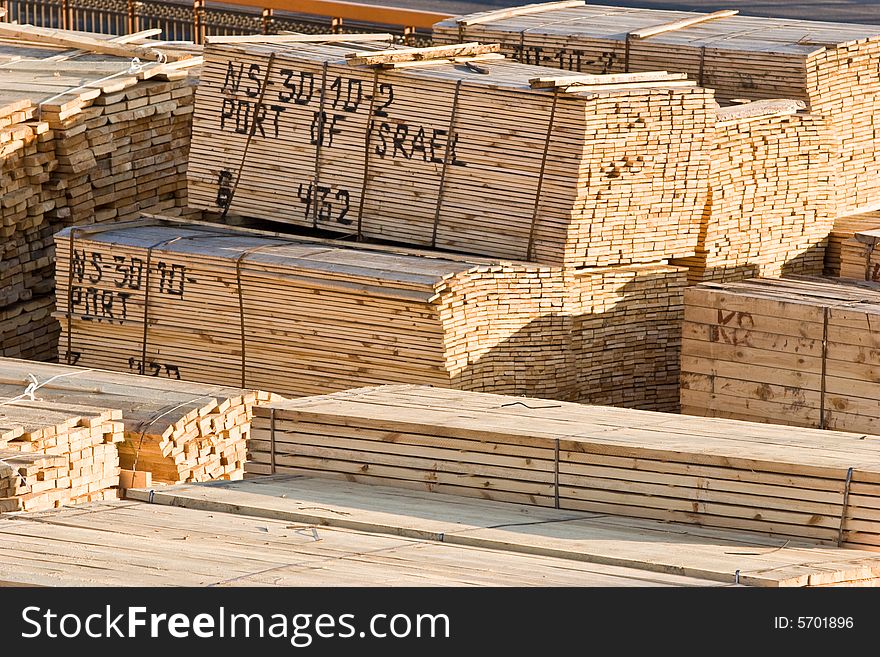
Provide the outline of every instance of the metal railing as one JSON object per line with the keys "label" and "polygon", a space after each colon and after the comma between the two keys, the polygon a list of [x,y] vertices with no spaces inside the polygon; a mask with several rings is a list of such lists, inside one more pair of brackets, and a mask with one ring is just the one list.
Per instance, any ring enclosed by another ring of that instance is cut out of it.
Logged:
{"label": "metal railing", "polygon": [[286,31],[309,33],[350,33],[384,31],[398,35],[402,41],[416,45],[429,45],[431,25],[449,16],[445,14],[330,0],[230,0],[208,6],[206,0],[0,0],[0,7],[8,10],[3,20],[51,28],[70,29],[121,35],[154,28],[162,29],[162,38],[168,40],[185,40],[203,43],[206,35],[271,34]]}

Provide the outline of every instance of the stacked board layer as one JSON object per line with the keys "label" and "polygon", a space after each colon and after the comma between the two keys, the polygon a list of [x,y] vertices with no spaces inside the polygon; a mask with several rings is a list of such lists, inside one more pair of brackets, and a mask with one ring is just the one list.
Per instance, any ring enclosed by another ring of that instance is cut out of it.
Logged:
{"label": "stacked board layer", "polygon": [[223,211],[369,238],[469,253],[575,267],[650,262],[694,253],[706,191],[707,155],[704,144],[713,108],[712,93],[698,87],[661,81],[590,87],[572,93],[530,87],[530,79],[546,75],[548,70],[501,59],[485,60],[470,68],[447,59],[391,69],[346,63],[347,48],[303,44],[225,44],[207,46],[196,103],[188,178],[189,203],[194,208]]}
{"label": "stacked board layer", "polygon": [[0,512],[46,510],[69,504],[116,499],[120,471],[116,444],[122,440],[122,425],[119,412],[83,405],[23,398],[4,400],[0,417]]}
{"label": "stacked board layer", "polygon": [[824,119],[817,115],[796,113],[802,104],[795,101],[757,101],[719,109],[710,148],[710,170],[709,197],[695,256],[675,261],[689,267],[689,282],[732,281],[759,276],[775,277],[784,274],[821,274],[824,266],[824,251],[835,213],[832,162],[836,147]]}
{"label": "stacked board layer", "polygon": [[677,365],[685,269],[660,263],[574,270],[525,263],[492,261],[374,246],[351,248],[329,240],[262,236],[232,228],[143,221],[122,225],[66,230],[58,234],[58,318],[62,321],[61,358],[84,366],[269,390],[286,396],[315,394],[380,383],[422,383],[449,387],[673,409],[677,406]]}
{"label": "stacked board layer", "polygon": [[269,393],[185,382],[152,376],[141,376],[68,366],[0,358],[0,398],[11,398],[20,394],[35,377],[39,384],[38,396],[46,404],[71,406],[84,405],[110,408],[122,415],[123,427],[119,429],[119,459],[122,469],[151,472],[153,481],[173,483],[240,479],[243,475],[246,450],[254,405],[274,399]]}
{"label": "stacked board layer", "polygon": [[[842,263],[843,245],[854,238],[856,234],[877,229],[880,229],[880,209],[836,218],[829,236],[826,250],[824,274],[828,276],[842,276]],[[861,273],[854,278],[863,278]]]}
{"label": "stacked board layer", "polygon": [[75,49],[82,39],[91,40],[142,54],[143,47],[119,42],[129,37],[94,37],[55,30],[54,35],[62,44],[72,39],[70,47],[41,43],[42,31],[15,25],[27,34],[20,39],[0,35],[0,294],[0,355],[45,360],[55,359],[59,326],[50,316],[54,302],[54,253],[52,235],[64,226],[131,217],[148,208],[170,211],[185,204],[185,175],[194,87],[186,71],[199,61],[193,56],[182,64],[133,63],[131,57]]}
{"label": "stacked board layer", "polygon": [[876,374],[880,342],[880,288],[875,284],[838,281],[831,279],[757,279],[736,283],[699,285],[686,290],[682,353],[682,412],[697,415],[734,418],[854,432],[880,433],[880,388]]}
{"label": "stacked board layer", "polygon": [[837,160],[840,206],[853,209],[880,202],[880,129],[875,120],[880,104],[880,30],[879,26],[728,15],[652,10],[565,2],[496,11],[449,19],[434,26],[434,39],[438,44],[465,41],[499,42],[506,53],[523,62],[595,74],[665,70],[687,74],[700,85],[714,89],[720,100],[786,98],[806,101],[811,112],[827,118],[841,145]]}
{"label": "stacked board layer", "polygon": [[794,434],[789,428],[728,420],[699,418],[527,398],[513,400],[509,397],[418,386],[383,386],[279,403],[257,408],[248,469],[255,473],[293,473],[577,510],[757,532],[840,545],[880,549],[880,518],[876,506],[880,488],[880,437],[805,429]]}

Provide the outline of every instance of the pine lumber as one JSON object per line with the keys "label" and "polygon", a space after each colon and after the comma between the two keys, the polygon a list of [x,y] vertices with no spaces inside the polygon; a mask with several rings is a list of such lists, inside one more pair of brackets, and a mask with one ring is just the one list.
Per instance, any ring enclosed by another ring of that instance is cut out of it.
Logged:
{"label": "pine lumber", "polygon": [[119,480],[119,462],[116,446],[122,439],[121,414],[117,411],[97,408],[88,405],[30,399],[5,398],[0,405],[0,513],[23,511],[39,511],[72,504],[116,499]]}
{"label": "pine lumber", "polygon": [[495,500],[749,532],[877,551],[880,547],[880,436],[808,429],[793,432],[786,427],[723,419],[710,419],[528,398],[519,398],[422,386],[397,385],[365,388],[270,404],[256,408],[248,468],[253,472],[303,474]]}
{"label": "pine lumber", "polygon": [[836,154],[837,200],[841,214],[880,203],[880,131],[874,119],[880,99],[880,30],[878,26],[733,15],[731,11],[705,13],[577,4],[549,4],[545,7],[530,4],[528,11],[490,12],[446,19],[434,26],[433,37],[436,44],[452,44],[467,41],[501,43],[502,52],[524,63],[589,74],[613,74],[663,70],[685,74],[700,85],[713,89],[719,102],[784,98],[804,101],[811,113],[826,118],[840,146]]}
{"label": "pine lumber", "polygon": [[5,358],[0,358],[0,399],[17,397],[34,379],[39,383],[35,394],[43,404],[81,405],[110,408],[121,417],[118,446],[119,461],[129,480],[151,475],[153,481],[164,483],[238,479],[242,476],[254,405],[277,399],[267,392],[185,382],[164,378]]}
{"label": "pine lumber", "polygon": [[[198,209],[225,212],[382,241],[565,267],[594,267],[653,262],[694,253],[707,190],[708,152],[704,147],[714,110],[711,93],[676,78],[562,90],[530,88],[529,80],[547,75],[548,70],[498,58],[470,67],[446,58],[398,62],[393,69],[379,70],[394,59],[435,56],[447,49],[404,49],[361,55],[333,44],[208,44],[196,99],[191,154],[187,173],[189,205]],[[351,66],[356,61],[380,62],[374,66]]]}
{"label": "pine lumber", "polygon": [[781,99],[752,102],[718,109],[716,124],[710,140],[709,193],[695,256],[672,261],[689,268],[689,282],[742,280],[756,276],[775,277],[785,274],[820,275],[824,267],[825,249],[837,209],[834,181],[836,141],[824,118],[818,115],[800,113],[803,102]]}
{"label": "pine lumber", "polygon": [[229,227],[147,220],[85,229],[66,229],[57,235],[59,345],[61,360],[84,366],[267,390],[292,397],[381,383],[424,383],[441,386],[670,410],[677,408],[678,346],[686,269],[662,263],[571,270],[530,263],[476,258],[369,245],[350,246],[333,240],[287,236],[262,236]]}
{"label": "pine lumber", "polygon": [[826,257],[826,265],[832,275],[859,280],[876,281],[880,280],[880,269],[875,251],[880,233],[880,211],[873,211],[858,215],[842,218],[836,222],[832,237],[837,245],[837,260],[829,262]]}
{"label": "pine lumber", "polygon": [[[50,316],[54,300],[54,244],[51,236],[63,227],[131,218],[144,209],[177,212],[186,204],[185,173],[189,145],[195,74],[201,59],[187,46],[156,46],[174,62],[163,64],[146,62],[133,67],[131,58],[148,42],[155,29],[124,38],[65,31],[71,39],[34,44],[29,26],[10,26],[11,30],[28,34],[26,42],[0,30],[0,292],[0,355],[51,361],[57,356],[58,323]],[[80,46],[86,48],[93,40],[109,46],[100,52],[126,52],[126,56],[95,54],[96,48],[68,50]]]}
{"label": "pine lumber", "polygon": [[879,390],[877,380],[878,314],[880,310],[880,288],[874,283],[808,277],[788,279],[757,279],[735,283],[697,285],[685,291],[685,317],[683,333],[681,402],[683,412],[695,415],[726,417],[852,432],[876,433],[880,424]]}

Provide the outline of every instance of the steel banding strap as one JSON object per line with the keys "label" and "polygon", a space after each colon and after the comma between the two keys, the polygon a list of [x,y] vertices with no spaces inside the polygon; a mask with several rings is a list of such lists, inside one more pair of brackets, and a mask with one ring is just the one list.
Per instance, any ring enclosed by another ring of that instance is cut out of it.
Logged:
{"label": "steel banding strap", "polygon": [[826,389],[827,356],[828,354],[828,331],[830,308],[826,306],[823,310],[823,335],[822,342],[821,365],[820,392],[820,414],[819,429],[826,429],[825,405]]}
{"label": "steel banding strap", "polygon": [[876,248],[877,240],[875,239],[868,247],[866,251],[865,262],[865,281],[874,281],[876,280],[871,271],[871,258]]}
{"label": "steel banding strap", "polygon": [[841,547],[843,543],[843,538],[846,512],[848,507],[848,503],[853,472],[853,467],[850,467],[847,472],[844,491],[839,528],[837,543],[837,547]]}
{"label": "steel banding strap", "polygon": [[241,265],[245,257],[249,255],[265,249],[287,246],[290,244],[289,243],[276,243],[257,246],[243,251],[235,260],[235,268],[237,292],[240,317],[240,338],[241,360],[241,387],[246,389],[246,333],[242,279],[241,276]]}
{"label": "steel banding strap", "polygon": [[371,140],[373,128],[376,96],[378,92],[378,82],[380,69],[377,65],[374,69],[372,91],[369,109],[366,123],[365,132],[364,162],[362,187],[358,206],[357,229],[357,240],[361,241],[363,238],[362,226],[363,222],[363,214],[368,183]]}
{"label": "steel banding strap", "polygon": [[312,207],[313,227],[317,229],[318,217],[318,188],[320,184],[320,177],[322,146],[324,139],[325,117],[326,90],[327,76],[329,61],[325,60],[322,67],[321,93],[319,103],[319,109],[316,124],[316,138],[315,169],[312,193],[313,203]]}
{"label": "steel banding strap", "polygon": [[432,231],[431,246],[436,247],[437,234],[440,220],[442,204],[445,189],[445,185],[448,168],[451,160],[451,149],[453,142],[454,129],[456,120],[459,102],[460,92],[463,80],[459,79],[456,83],[448,128],[447,133],[447,137],[441,172],[436,206],[434,216]]}
{"label": "steel banding strap", "polygon": [[275,57],[274,51],[269,54],[265,75],[263,79],[259,96],[253,112],[250,129],[245,143],[236,178],[231,189],[221,216],[221,221],[225,221],[227,215],[231,206],[245,166],[249,148],[256,131],[258,123],[258,117],[263,108],[263,102],[268,84],[269,77],[271,72]]}
{"label": "steel banding strap", "polygon": [[559,481],[560,461],[560,440],[558,437],[555,441],[554,458],[555,465],[554,466],[554,500],[556,509],[560,509]]}
{"label": "steel banding strap", "polygon": [[525,255],[525,260],[529,260],[532,254],[536,228],[539,213],[546,167],[551,139],[552,131],[554,124],[559,95],[558,91],[554,90],[552,103],[549,115],[548,123],[537,185],[533,210],[529,232],[527,247]]}
{"label": "steel banding strap", "polygon": [[276,415],[275,408],[271,406],[270,411],[270,474],[276,474],[275,440],[276,424]]}
{"label": "steel banding strap", "polygon": [[138,369],[140,375],[146,375],[146,356],[148,340],[148,318],[150,295],[151,271],[151,265],[152,253],[155,248],[169,245],[183,238],[179,236],[160,241],[148,247],[146,255],[146,270],[145,289],[143,319],[142,350],[142,357]]}
{"label": "steel banding strap", "polygon": [[704,86],[705,64],[705,59],[706,47],[705,45],[700,48],[700,54],[698,74],[698,86]]}

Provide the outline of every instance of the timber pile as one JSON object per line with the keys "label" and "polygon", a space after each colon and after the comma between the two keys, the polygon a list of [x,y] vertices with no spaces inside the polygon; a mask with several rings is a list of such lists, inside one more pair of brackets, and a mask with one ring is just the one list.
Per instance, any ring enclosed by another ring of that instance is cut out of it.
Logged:
{"label": "timber pile", "polygon": [[757,276],[777,277],[783,274],[822,274],[824,249],[835,211],[832,166],[835,147],[825,121],[820,116],[796,113],[804,107],[801,101],[754,101],[719,109],[710,148],[709,199],[704,213],[702,229],[695,256],[674,261],[689,267],[689,282],[740,280]]}
{"label": "timber pile", "polygon": [[46,510],[64,505],[116,499],[120,472],[116,444],[123,439],[120,413],[85,405],[41,401],[23,398],[4,401],[0,411],[0,512]]}
{"label": "timber pile", "polygon": [[256,409],[249,472],[304,474],[537,505],[764,533],[831,544],[880,549],[880,438],[807,429],[793,434],[788,428],[728,420],[699,418],[527,398],[514,400],[509,397],[417,386],[383,386],[277,403]]}
{"label": "timber pile", "polygon": [[435,43],[478,41],[501,43],[503,52],[523,62],[594,74],[602,74],[662,70],[686,74],[700,85],[712,88],[720,100],[786,98],[806,101],[810,112],[826,117],[841,143],[837,164],[841,208],[853,209],[880,202],[880,128],[874,119],[880,106],[880,30],[879,26],[740,16],[730,9],[706,14],[588,5],[576,0],[498,10],[449,19],[434,26]]}
{"label": "timber pile", "polygon": [[841,248],[841,256],[840,277],[875,282],[880,281],[880,256],[877,252],[877,246],[880,241],[880,229],[860,231],[854,234],[852,238],[842,243]]}
{"label": "timber pile", "polygon": [[841,269],[842,245],[847,241],[851,239],[858,233],[880,228],[880,210],[876,210],[836,217],[828,239],[828,245],[826,249],[824,275],[829,276],[841,276]]}
{"label": "timber pile", "polygon": [[190,207],[238,214],[377,239],[488,256],[575,267],[651,262],[694,253],[707,187],[706,130],[714,111],[711,93],[664,71],[626,76],[548,77],[549,70],[499,58],[492,45],[469,44],[454,47],[354,53],[349,49],[325,44],[209,44],[197,94],[188,178]]}
{"label": "timber pile", "polygon": [[726,417],[801,426],[880,434],[880,387],[876,374],[880,342],[880,287],[873,283],[809,279],[758,279],[736,283],[699,285],[685,290],[685,316],[682,351],[682,412],[697,415]]}
{"label": "timber pile", "polygon": [[121,467],[126,470],[151,473],[154,481],[166,483],[196,482],[220,479],[233,480],[242,478],[246,451],[254,405],[279,398],[264,392],[189,383],[156,376],[140,376],[67,366],[0,358],[0,399],[18,396],[34,378],[40,383],[36,393],[45,404],[103,406],[122,414],[124,428],[120,428],[118,450]]}
{"label": "timber pile", "polygon": [[[64,226],[131,217],[147,207],[169,210],[185,204],[185,173],[194,90],[188,71],[200,62],[183,47],[163,48],[163,55],[178,60],[163,65],[155,61],[133,62],[132,57],[156,54],[142,34],[118,37],[52,30],[0,23],[0,238],[0,355],[40,359],[53,359],[59,326],[46,311],[54,304],[53,247],[52,234]],[[22,331],[29,326],[34,336]]]}
{"label": "timber pile", "polygon": [[[832,276],[841,276],[866,280],[870,280],[863,272],[866,263],[864,245],[872,243],[869,238],[864,242],[859,241],[858,235],[869,235],[872,230],[880,229],[880,211],[870,211],[862,213],[837,218],[830,234],[825,263],[825,275]],[[850,261],[844,266],[844,257]]]}
{"label": "timber pile", "polygon": [[686,270],[678,266],[651,264],[579,270],[364,245],[354,249],[329,240],[301,237],[269,237],[227,227],[144,221],[130,224],[66,230],[58,234],[58,317],[62,322],[61,359],[89,367],[177,376],[189,380],[270,390],[288,396],[316,394],[381,383],[421,383],[457,388],[672,409],[677,405],[677,354]]}

